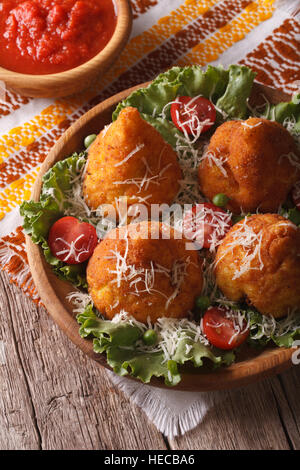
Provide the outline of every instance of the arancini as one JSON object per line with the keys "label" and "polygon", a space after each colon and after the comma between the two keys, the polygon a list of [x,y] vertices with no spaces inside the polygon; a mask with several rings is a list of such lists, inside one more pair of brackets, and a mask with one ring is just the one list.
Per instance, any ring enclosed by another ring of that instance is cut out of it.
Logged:
{"label": "arancini", "polygon": [[286,315],[295,308],[300,308],[300,228],[278,214],[259,214],[248,217],[234,225],[227,234],[218,248],[215,263],[216,283],[226,297],[233,301],[241,301],[245,299],[261,313],[267,315],[271,315],[278,318]]}
{"label": "arancini", "polygon": [[87,205],[94,210],[105,204],[112,204],[115,208],[118,201],[127,202],[127,207],[137,204],[144,204],[150,207],[151,204],[171,204],[179,190],[180,186],[179,181],[182,177],[181,169],[177,159],[177,155],[172,148],[163,138],[157,130],[143,119],[137,109],[132,107],[127,107],[121,111],[116,121],[102,131],[89,148],[87,165],[83,185],[83,193]]}
{"label": "arancini", "polygon": [[225,194],[230,198],[226,208],[235,213],[246,212],[254,212],[258,209],[262,212],[277,212],[278,208],[286,199],[295,182],[300,179],[300,160],[294,140],[287,130],[280,124],[276,122],[258,118],[250,118],[245,121],[229,121],[219,126],[213,135],[200,163],[198,171],[198,175],[201,192],[211,201],[215,195],[221,193]]}
{"label": "arancini", "polygon": [[[89,261],[87,269],[87,279],[89,292],[97,309],[107,318],[111,319],[118,313],[124,311],[139,321],[146,323],[148,318],[153,322],[162,317],[180,318],[187,317],[190,310],[194,307],[195,299],[201,293],[203,284],[202,265],[197,250],[186,250],[186,240],[172,229],[159,222],[152,222],[144,221],[139,223],[120,227],[109,232],[102,242],[98,245]],[[170,236],[166,235],[169,229]]]}

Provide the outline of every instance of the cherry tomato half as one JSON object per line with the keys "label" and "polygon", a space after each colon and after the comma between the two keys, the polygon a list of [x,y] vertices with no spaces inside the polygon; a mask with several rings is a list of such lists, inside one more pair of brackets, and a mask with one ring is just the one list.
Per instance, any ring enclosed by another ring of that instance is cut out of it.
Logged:
{"label": "cherry tomato half", "polygon": [[248,337],[250,331],[247,323],[245,319],[239,319],[236,312],[217,307],[211,307],[205,312],[203,319],[203,332],[212,345],[220,349],[227,350],[233,349],[241,345]]}
{"label": "cherry tomato half", "polygon": [[297,209],[300,210],[300,181],[296,183],[293,189],[292,194],[293,201]]}
{"label": "cherry tomato half", "polygon": [[96,230],[90,223],[80,222],[76,217],[67,216],[60,219],[54,223],[50,230],[48,238],[48,242],[51,252],[54,256],[68,264],[79,264],[87,260],[92,254],[98,243],[98,239]]}
{"label": "cherry tomato half", "polygon": [[172,103],[170,112],[172,120],[176,127],[182,132],[186,132],[196,137],[205,132],[213,125],[216,119],[216,111],[212,102],[207,99],[202,97],[192,98],[188,96],[177,97],[176,102]]}
{"label": "cherry tomato half", "polygon": [[218,207],[211,203],[203,203],[201,204],[197,204],[190,210],[186,212],[183,223],[183,230],[186,237],[196,242],[202,248],[215,248],[228,232],[232,226],[231,214]]}

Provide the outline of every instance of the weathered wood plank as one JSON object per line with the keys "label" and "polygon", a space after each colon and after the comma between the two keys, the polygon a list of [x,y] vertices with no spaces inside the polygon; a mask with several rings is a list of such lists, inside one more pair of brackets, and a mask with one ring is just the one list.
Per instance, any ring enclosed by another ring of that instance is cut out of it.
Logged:
{"label": "weathered wood plank", "polygon": [[[282,424],[282,420],[286,419],[290,421],[291,417],[288,411],[289,407],[280,389],[277,377],[237,390],[224,393],[224,401],[217,402],[215,406],[208,413],[202,424],[182,437],[170,441],[170,448],[175,449],[246,449],[250,450],[259,449],[290,449],[290,438],[286,435],[285,428]],[[296,396],[297,392],[295,388],[291,395]],[[280,415],[278,411],[279,408],[285,412]]]}
{"label": "weathered wood plank", "polygon": [[35,413],[22,364],[22,360],[19,354],[18,348],[19,346],[15,337],[10,313],[9,298],[6,294],[6,287],[7,281],[0,278],[0,448],[5,450],[22,449],[40,449],[40,441],[39,434],[36,427]]}
{"label": "weathered wood plank", "polygon": [[[2,334],[5,339],[9,366],[1,367],[2,383],[2,391],[0,417],[0,449],[10,448],[23,449],[35,448],[52,449],[165,449],[166,445],[162,436],[148,420],[140,409],[133,406],[127,398],[111,384],[106,373],[101,367],[85,356],[69,341],[48,316],[44,308],[38,308],[15,287],[9,284],[6,275],[2,274],[1,288],[2,294],[1,324],[6,328]],[[5,319],[9,317],[9,311],[12,319],[9,324]],[[10,410],[16,414],[15,419]]]}
{"label": "weathered wood plank", "polygon": [[296,366],[290,371],[284,373],[279,376],[280,385],[281,385],[283,394],[288,404],[288,409],[284,409],[282,412],[283,419],[285,427],[290,439],[292,447],[296,450],[300,450],[300,402],[299,398],[300,390],[300,366]]}

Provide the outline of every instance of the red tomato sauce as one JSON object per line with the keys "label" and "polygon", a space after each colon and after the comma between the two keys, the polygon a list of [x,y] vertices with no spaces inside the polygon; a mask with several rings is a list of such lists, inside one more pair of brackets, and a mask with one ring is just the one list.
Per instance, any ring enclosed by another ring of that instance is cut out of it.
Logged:
{"label": "red tomato sauce", "polygon": [[13,71],[30,74],[47,74],[61,72],[75,67],[89,60],[104,48],[112,36],[116,25],[116,15],[113,0],[0,0],[0,66]]}

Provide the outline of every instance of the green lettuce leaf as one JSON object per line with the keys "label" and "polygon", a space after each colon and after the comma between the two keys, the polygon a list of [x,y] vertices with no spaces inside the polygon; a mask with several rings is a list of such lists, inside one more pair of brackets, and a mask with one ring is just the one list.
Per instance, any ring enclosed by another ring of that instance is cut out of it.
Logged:
{"label": "green lettuce leaf", "polygon": [[289,220],[290,220],[296,225],[300,226],[300,211],[295,207],[293,208],[288,210],[288,212],[287,216]]}
{"label": "green lettuce leaf", "polygon": [[[174,141],[175,127],[171,122],[168,130],[168,124],[157,118],[161,113],[164,107],[180,95],[194,96],[201,95],[211,100],[215,103],[217,108],[221,110],[231,117],[239,118],[243,118],[247,116],[247,100],[250,95],[253,82],[255,75],[248,67],[237,65],[233,65],[229,66],[228,70],[224,70],[222,66],[208,66],[205,73],[200,66],[194,65],[185,67],[174,67],[166,72],[159,75],[148,87],[137,90],[119,104],[113,114],[113,120],[116,120],[121,110],[128,106],[136,107],[140,112],[143,118],[155,127],[171,145]],[[167,108],[166,113],[167,118],[170,122],[170,110]]]}
{"label": "green lettuce leaf", "polygon": [[[248,341],[250,345],[257,347],[265,347],[268,343],[272,342],[279,347],[284,347],[288,348],[292,347],[293,343],[300,335],[300,328],[293,328],[284,335],[273,334],[267,336],[264,332],[262,325],[262,321],[263,317],[259,312],[255,311],[249,311],[248,314],[250,321],[250,335]],[[280,323],[286,321],[284,319],[276,321],[280,326]],[[300,323],[300,317],[299,319],[299,325]]]}
{"label": "green lettuce leaf", "polygon": [[272,339],[275,344],[279,347],[283,347],[290,348],[292,347],[295,340],[296,339],[300,337],[300,328],[298,329],[281,336],[273,336]]}
{"label": "green lettuce leaf", "polygon": [[142,113],[141,116],[158,131],[162,135],[166,142],[168,142],[172,147],[176,148],[176,143],[178,139],[182,138],[182,134],[173,123],[172,121],[158,117],[156,118]]}
{"label": "green lettuce leaf", "polygon": [[247,100],[250,96],[253,82],[255,77],[255,73],[250,68],[237,65],[231,65],[228,70],[229,72],[229,77],[227,86],[224,94],[217,100],[217,107],[221,109],[230,117],[242,119],[246,117],[248,113]]}
{"label": "green lettuce leaf", "polygon": [[166,384],[170,386],[176,385],[181,381],[181,376],[178,370],[178,365],[182,365],[188,361],[192,362],[194,366],[199,367],[203,365],[203,359],[208,359],[215,367],[223,364],[230,365],[235,359],[234,353],[228,352],[214,351],[208,347],[202,344],[193,342],[191,338],[183,337],[179,344],[172,358],[168,361],[164,361],[164,355],[161,351],[155,352],[147,352],[139,351],[136,346],[137,341],[142,339],[142,331],[136,326],[126,323],[116,323],[100,318],[96,313],[92,306],[88,305],[83,313],[77,316],[77,320],[80,325],[79,333],[83,337],[93,337],[93,348],[96,353],[106,353],[107,362],[117,374],[123,376],[129,374],[139,379],[145,383],[149,383],[152,377],[163,377]]}
{"label": "green lettuce leaf", "polygon": [[20,207],[20,213],[23,218],[23,228],[26,234],[30,235],[33,242],[41,245],[47,262],[51,265],[54,271],[59,278],[70,282],[78,287],[87,288],[85,270],[86,272],[86,264],[74,265],[68,265],[52,255],[47,241],[47,237],[50,229],[54,222],[64,215],[64,211],[70,204],[64,200],[64,194],[71,189],[71,182],[76,175],[79,174],[85,162],[85,152],[79,154],[75,153],[72,156],[58,162],[44,175],[42,188],[39,202],[29,201],[24,201]]}
{"label": "green lettuce leaf", "polygon": [[292,101],[288,102],[282,102],[275,105],[271,105],[267,104],[263,113],[263,116],[268,119],[275,120],[280,123],[283,124],[285,120],[292,120],[294,125],[293,128],[292,133],[299,134],[300,130],[300,93],[293,95]]}

